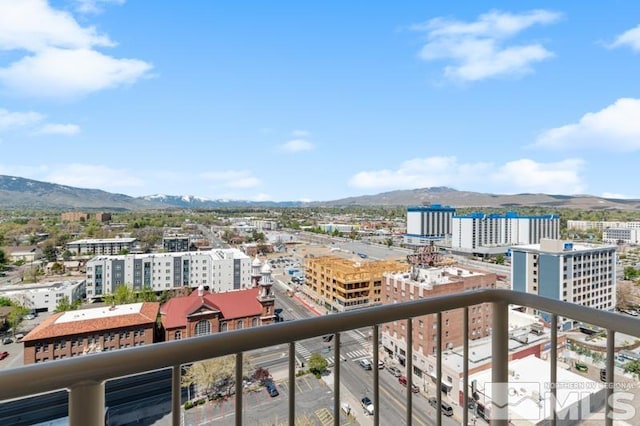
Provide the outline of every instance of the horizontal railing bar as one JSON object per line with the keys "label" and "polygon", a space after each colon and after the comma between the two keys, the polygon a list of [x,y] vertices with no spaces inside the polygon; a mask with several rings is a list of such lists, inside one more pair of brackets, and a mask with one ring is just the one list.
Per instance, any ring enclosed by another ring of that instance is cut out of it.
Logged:
{"label": "horizontal railing bar", "polygon": [[101,381],[175,366],[246,351],[364,327],[461,308],[472,305],[497,301],[526,306],[578,320],[638,337],[640,333],[639,319],[599,310],[595,316],[592,308],[504,289],[485,289],[367,308],[336,314],[220,333],[186,339],[88,355],[19,367],[0,371],[0,401],[43,393],[66,388],[85,382]]}

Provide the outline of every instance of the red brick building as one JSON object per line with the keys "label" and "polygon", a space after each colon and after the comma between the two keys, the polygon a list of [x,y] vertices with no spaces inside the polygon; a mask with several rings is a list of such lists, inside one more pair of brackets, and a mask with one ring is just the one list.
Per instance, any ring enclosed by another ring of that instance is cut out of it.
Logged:
{"label": "red brick building", "polygon": [[[381,298],[383,304],[399,303],[407,301],[451,294],[478,289],[495,287],[496,275],[492,273],[466,270],[456,266],[425,268],[414,267],[410,273],[385,274],[382,287]],[[413,352],[416,357],[413,367],[419,369],[426,364],[426,356],[438,352],[436,340],[437,314],[413,318]],[[406,321],[398,321],[382,325],[382,344],[387,356],[397,360],[404,366],[407,352],[406,343]],[[442,344],[441,351],[462,345],[463,339],[463,309],[442,312]],[[490,335],[492,314],[491,305],[487,303],[469,307],[469,339],[474,340]]]}
{"label": "red brick building", "polygon": [[24,345],[24,365],[83,355],[89,353],[107,351],[152,344],[155,339],[156,321],[159,309],[159,302],[144,302],[79,310],[53,314],[25,336],[22,341]]}
{"label": "red brick building", "polygon": [[247,289],[220,293],[212,293],[201,288],[195,290],[188,296],[174,297],[161,306],[160,312],[164,341],[176,340],[203,335],[269,324],[273,323],[275,318],[274,305],[275,298],[270,292],[270,286],[260,286]]}

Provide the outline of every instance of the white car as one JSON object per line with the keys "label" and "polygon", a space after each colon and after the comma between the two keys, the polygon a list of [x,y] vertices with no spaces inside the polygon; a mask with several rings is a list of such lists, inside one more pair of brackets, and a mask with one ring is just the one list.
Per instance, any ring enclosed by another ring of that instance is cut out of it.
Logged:
{"label": "white car", "polygon": [[374,414],[374,406],[370,398],[366,396],[362,398],[361,402],[362,406],[367,414],[372,415]]}

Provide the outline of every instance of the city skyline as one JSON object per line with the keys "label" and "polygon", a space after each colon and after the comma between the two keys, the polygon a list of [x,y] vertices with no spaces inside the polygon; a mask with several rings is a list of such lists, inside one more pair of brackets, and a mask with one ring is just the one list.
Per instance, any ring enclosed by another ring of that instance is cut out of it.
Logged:
{"label": "city skyline", "polygon": [[0,1],[0,174],[136,196],[160,194],[261,201],[321,201],[405,189],[445,186],[464,191],[503,194],[528,193],[587,194],[612,198],[640,198],[629,176],[640,149],[640,92],[634,83],[640,56],[640,5],[630,1],[605,4],[478,2],[471,4],[344,4],[335,1],[316,4],[243,2],[227,4],[157,2],[153,4],[121,0]]}

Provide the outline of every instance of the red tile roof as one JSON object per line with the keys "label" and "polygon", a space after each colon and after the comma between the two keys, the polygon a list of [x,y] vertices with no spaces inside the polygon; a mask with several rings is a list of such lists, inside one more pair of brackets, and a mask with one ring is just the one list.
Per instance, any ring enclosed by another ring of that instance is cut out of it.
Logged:
{"label": "red tile roof", "polygon": [[[25,336],[22,340],[24,342],[50,338],[92,333],[98,333],[109,330],[146,325],[155,323],[159,309],[159,302],[144,302],[139,312],[128,314],[116,315],[90,319],[55,323],[59,318],[66,313],[57,313],[50,316]],[[72,311],[81,315],[82,310]],[[109,306],[102,309],[109,309]],[[121,307],[127,305],[118,305]]]}
{"label": "red tile roof", "polygon": [[211,293],[207,291],[203,291],[203,296],[198,296],[198,290],[194,290],[189,296],[178,297],[174,297],[160,307],[160,312],[165,329],[184,327],[187,325],[187,317],[201,308],[221,311],[221,318],[225,319],[242,318],[262,315],[262,306],[257,299],[259,292],[259,288],[251,288],[249,289],[232,291],[221,293]]}

